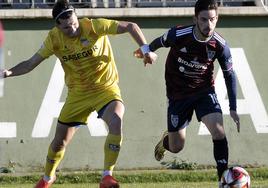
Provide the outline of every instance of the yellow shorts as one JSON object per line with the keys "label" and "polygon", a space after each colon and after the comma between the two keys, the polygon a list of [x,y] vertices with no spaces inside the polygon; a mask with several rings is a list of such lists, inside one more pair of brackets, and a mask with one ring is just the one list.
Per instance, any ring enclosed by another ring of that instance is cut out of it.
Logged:
{"label": "yellow shorts", "polygon": [[118,100],[122,101],[121,95],[119,87],[113,87],[103,91],[85,95],[70,93],[69,92],[65,103],[62,109],[61,110],[60,115],[58,119],[59,122],[72,126],[84,124],[87,124],[87,120],[89,116],[92,112],[96,110],[97,112],[102,109],[105,105],[114,100]]}

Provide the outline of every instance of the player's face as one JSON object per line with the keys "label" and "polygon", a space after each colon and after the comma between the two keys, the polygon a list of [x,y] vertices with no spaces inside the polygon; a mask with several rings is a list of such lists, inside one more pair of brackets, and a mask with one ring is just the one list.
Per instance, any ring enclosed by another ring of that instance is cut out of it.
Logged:
{"label": "player's face", "polygon": [[202,38],[206,38],[211,37],[215,29],[218,19],[218,15],[216,10],[205,10],[200,12],[199,12],[198,16],[194,19],[197,29],[198,34],[201,35]]}
{"label": "player's face", "polygon": [[58,28],[66,35],[70,37],[75,37],[79,35],[80,33],[79,26],[79,22],[77,17],[75,13],[73,13],[71,17],[68,19],[59,19],[60,24],[57,25]]}

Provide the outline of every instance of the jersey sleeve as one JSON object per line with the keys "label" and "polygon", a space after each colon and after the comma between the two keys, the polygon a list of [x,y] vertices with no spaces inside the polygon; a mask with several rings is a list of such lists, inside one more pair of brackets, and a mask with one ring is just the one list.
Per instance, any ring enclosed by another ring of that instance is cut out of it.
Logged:
{"label": "jersey sleeve", "polygon": [[112,35],[117,34],[117,30],[119,22],[115,20],[106,19],[102,18],[98,18],[100,19],[92,19],[92,26],[95,33],[100,36],[108,35]]}
{"label": "jersey sleeve", "polygon": [[221,67],[222,71],[227,72],[231,71],[233,67],[232,57],[231,54],[229,46],[226,43],[223,47],[223,49],[218,59],[219,62]]}
{"label": "jersey sleeve", "polygon": [[170,28],[164,35],[162,35],[161,39],[161,43],[162,43],[164,47],[171,47],[175,45],[176,37],[176,27],[172,27],[174,28]]}
{"label": "jersey sleeve", "polygon": [[224,77],[227,90],[229,100],[229,104],[230,110],[235,110],[236,112],[236,96],[237,94],[236,75],[233,69],[233,63],[231,54],[229,46],[226,43],[225,45],[223,48],[223,49],[222,53],[218,59],[219,62],[222,70],[223,72]]}
{"label": "jersey sleeve", "polygon": [[51,34],[50,32],[41,46],[37,53],[43,57],[43,58],[47,58],[52,55],[54,54],[53,49],[53,45],[51,35]]}
{"label": "jersey sleeve", "polygon": [[162,47],[166,47],[166,48],[174,46],[175,44],[176,37],[175,32],[176,32],[174,28],[172,28],[170,29],[161,36],[155,39],[150,43],[149,48],[152,52],[153,52]]}

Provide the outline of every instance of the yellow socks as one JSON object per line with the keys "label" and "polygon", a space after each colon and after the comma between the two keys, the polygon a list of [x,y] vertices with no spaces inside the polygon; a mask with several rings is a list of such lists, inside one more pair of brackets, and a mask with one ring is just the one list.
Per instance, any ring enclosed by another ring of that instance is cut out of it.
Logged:
{"label": "yellow socks", "polygon": [[[113,171],[113,169],[117,160],[119,153],[122,141],[122,136],[120,135],[107,134],[109,135],[106,137],[106,141],[104,147],[104,170],[109,171]],[[57,152],[55,152],[51,149],[51,145],[48,150],[47,158],[45,166],[45,176],[49,177],[53,177],[60,162],[63,158],[64,157],[65,149]]]}
{"label": "yellow socks", "polygon": [[109,135],[106,137],[106,141],[104,147],[104,170],[112,171],[114,167],[118,157],[122,141],[122,136],[120,135],[107,134]]}
{"label": "yellow socks", "polygon": [[63,158],[64,157],[65,149],[57,152],[55,152],[51,149],[51,145],[48,150],[47,158],[45,166],[45,176],[53,177],[55,174],[57,168],[60,162]]}

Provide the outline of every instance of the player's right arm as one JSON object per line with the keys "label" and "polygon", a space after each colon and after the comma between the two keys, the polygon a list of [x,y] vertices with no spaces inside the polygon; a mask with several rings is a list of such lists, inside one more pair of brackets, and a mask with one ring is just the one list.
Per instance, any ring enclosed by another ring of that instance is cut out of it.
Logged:
{"label": "player's right arm", "polygon": [[229,97],[229,103],[230,115],[237,126],[237,131],[240,132],[240,123],[239,116],[238,116],[236,108],[237,108],[237,100],[236,102],[237,91],[236,76],[235,72],[233,68],[233,63],[231,53],[229,46],[225,43],[222,53],[218,59],[218,61],[220,64],[223,74],[225,80],[225,84],[227,89],[228,99]]}
{"label": "player's right arm", "polygon": [[45,58],[44,58],[40,55],[37,53],[35,53],[30,59],[23,61],[12,68],[8,70],[4,70],[3,73],[4,77],[10,77],[22,75],[27,73],[31,71],[41,63]]}

